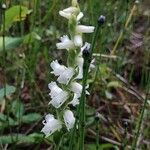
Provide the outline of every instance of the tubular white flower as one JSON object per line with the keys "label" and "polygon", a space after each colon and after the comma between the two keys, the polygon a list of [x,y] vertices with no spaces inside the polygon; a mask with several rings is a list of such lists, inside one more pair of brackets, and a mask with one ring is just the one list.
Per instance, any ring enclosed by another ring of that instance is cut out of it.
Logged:
{"label": "tubular white flower", "polygon": [[64,115],[63,114],[64,121],[68,131],[72,128],[73,128],[75,122],[75,118],[73,112],[69,110],[65,110]]}
{"label": "tubular white flower", "polygon": [[68,93],[67,92],[62,90],[62,89],[57,86],[56,82],[50,82],[48,86],[51,91],[49,94],[50,95],[52,99],[49,103],[50,104],[52,104],[55,108],[59,108],[68,98]]}
{"label": "tubular white flower", "polygon": [[69,19],[71,17],[71,13],[67,13],[63,11],[59,11],[59,15],[67,19]]}
{"label": "tubular white flower", "polygon": [[[76,82],[72,82],[71,85],[71,91],[72,91],[76,94],[80,96],[81,96],[83,86],[82,88],[82,85]],[[89,92],[87,90],[85,91],[88,96],[89,94]],[[88,84],[85,89],[86,89],[90,86]]]}
{"label": "tubular white flower", "polygon": [[46,135],[46,137],[50,136],[52,134],[56,131],[58,130],[58,131],[62,128],[62,124],[61,121],[58,120],[54,118],[54,116],[50,114],[49,114],[45,116],[45,120],[43,122],[44,126],[41,131],[42,132]]}
{"label": "tubular white flower", "polygon": [[58,82],[64,84],[68,84],[68,83],[73,76],[74,74],[74,69],[70,67],[68,68],[66,68],[65,71],[61,72],[60,71],[60,75],[57,80]]}
{"label": "tubular white flower", "polygon": [[75,93],[79,95],[81,95],[82,89],[82,85],[77,82],[72,82],[71,85],[71,90]]}
{"label": "tubular white flower", "polygon": [[63,35],[65,36],[61,37],[61,42],[56,44],[57,49],[68,49],[66,50],[71,49],[75,48],[75,46],[72,40],[71,41],[67,35]]}
{"label": "tubular white flower", "polygon": [[81,25],[77,25],[76,30],[77,33],[90,33],[94,32],[95,27],[93,26],[89,26]]}
{"label": "tubular white flower", "polygon": [[53,70],[51,73],[52,73],[56,76],[58,76],[67,69],[66,68],[64,65],[60,65],[57,60],[53,61],[52,61],[50,65]]}
{"label": "tubular white flower", "polygon": [[67,19],[70,19],[73,13],[74,15],[76,13],[80,10],[76,7],[69,7],[61,11],[59,11],[59,15]]}
{"label": "tubular white flower", "polygon": [[76,12],[80,10],[76,7],[71,7],[73,6],[69,7],[63,10],[63,12],[70,13],[71,13],[71,14]]}
{"label": "tubular white flower", "polygon": [[80,95],[75,93],[72,101],[68,103],[71,104],[74,106],[78,105],[79,103],[79,101]]}
{"label": "tubular white flower", "polygon": [[74,42],[75,46],[80,47],[83,45],[82,35],[80,34],[76,35],[74,37]]}

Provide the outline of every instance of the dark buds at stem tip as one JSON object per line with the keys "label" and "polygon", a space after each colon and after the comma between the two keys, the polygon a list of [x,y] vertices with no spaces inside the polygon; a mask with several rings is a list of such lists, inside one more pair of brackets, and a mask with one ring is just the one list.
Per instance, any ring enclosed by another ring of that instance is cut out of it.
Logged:
{"label": "dark buds at stem tip", "polygon": [[84,48],[82,52],[84,58],[85,57],[89,57],[90,55],[90,53],[91,51],[90,52],[91,48],[90,50],[91,46],[90,44],[87,44],[85,48]]}
{"label": "dark buds at stem tip", "polygon": [[98,18],[98,23],[99,25],[103,25],[105,23],[106,17],[102,15]]}

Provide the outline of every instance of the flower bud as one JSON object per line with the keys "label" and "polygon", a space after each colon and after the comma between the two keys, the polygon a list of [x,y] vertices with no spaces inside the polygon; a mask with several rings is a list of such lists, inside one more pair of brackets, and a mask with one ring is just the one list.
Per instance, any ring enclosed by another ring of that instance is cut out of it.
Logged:
{"label": "flower bud", "polygon": [[105,23],[106,17],[102,15],[98,18],[98,23],[99,25],[103,25]]}
{"label": "flower bud", "polygon": [[90,54],[90,50],[91,46],[88,42],[82,52],[83,56],[84,57],[88,57]]}

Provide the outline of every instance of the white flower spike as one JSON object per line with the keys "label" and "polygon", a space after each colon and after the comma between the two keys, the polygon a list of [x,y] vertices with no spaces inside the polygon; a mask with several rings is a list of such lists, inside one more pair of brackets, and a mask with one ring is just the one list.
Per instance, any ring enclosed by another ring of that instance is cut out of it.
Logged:
{"label": "white flower spike", "polygon": [[62,128],[62,124],[61,121],[58,120],[54,118],[54,116],[50,114],[49,114],[45,116],[45,120],[43,122],[44,126],[41,131],[42,132],[46,135],[46,137],[50,136],[52,134],[56,131],[58,130],[58,131]]}
{"label": "white flower spike", "polygon": [[65,110],[64,115],[63,114],[64,121],[68,131],[73,128],[75,122],[75,118],[73,112],[69,110]]}

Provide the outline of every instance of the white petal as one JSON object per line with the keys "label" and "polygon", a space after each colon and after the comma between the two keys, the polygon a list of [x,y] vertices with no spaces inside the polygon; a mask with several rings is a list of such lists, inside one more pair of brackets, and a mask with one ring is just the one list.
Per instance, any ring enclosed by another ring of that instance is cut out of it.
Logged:
{"label": "white petal", "polygon": [[48,103],[51,104],[56,108],[59,108],[62,104],[63,106],[63,104],[68,98],[68,93],[65,91],[61,91],[63,92],[60,92],[57,96],[53,97],[51,101]]}
{"label": "white petal", "polygon": [[62,125],[61,121],[58,120],[54,118],[54,116],[50,114],[46,115],[45,119],[44,123],[45,121],[44,126],[41,131],[42,132],[43,132],[46,136],[47,137],[54,133],[54,132],[58,130],[59,131],[62,127]]}
{"label": "white petal", "polygon": [[81,19],[83,19],[81,18],[85,15],[81,12],[80,12],[77,17],[77,21],[79,21]]}
{"label": "white petal", "polygon": [[76,32],[79,33],[90,33],[94,32],[94,28],[96,28],[92,26],[78,25],[76,28]]}
{"label": "white petal", "polygon": [[71,17],[71,13],[67,13],[63,11],[59,11],[59,15],[67,19],[69,19]]}
{"label": "white petal", "polygon": [[64,70],[65,72],[66,67],[64,65],[60,65],[56,59],[55,61],[51,62],[51,64],[50,65],[53,70],[54,71],[50,73],[52,73],[56,76],[59,76]]}
{"label": "white petal", "polygon": [[57,49],[73,49],[74,47],[74,43],[70,40],[71,41],[61,42],[56,44]]}
{"label": "white petal", "polygon": [[52,82],[48,84],[48,86],[51,91],[49,94],[51,97],[52,98],[58,95],[62,92],[63,92],[63,90],[57,86],[56,82]]}
{"label": "white petal", "polygon": [[74,106],[78,105],[79,103],[79,101],[80,95],[76,94],[74,94],[73,100],[70,102],[68,103],[71,104]]}
{"label": "white petal", "polygon": [[68,131],[72,128],[73,128],[75,122],[75,118],[73,113],[71,113],[73,112],[69,110],[65,110],[64,114],[63,118],[64,116],[64,121],[66,126],[68,130]]}
{"label": "white petal", "polygon": [[72,82],[71,85],[71,90],[75,93],[81,95],[82,89],[82,85],[76,82]]}
{"label": "white petal", "polygon": [[64,8],[63,12],[68,13],[73,13],[78,11],[78,8],[76,7],[69,7],[65,9]]}
{"label": "white petal", "polygon": [[58,82],[64,84],[68,84],[68,83],[73,76],[74,74],[74,69],[70,67],[68,68],[63,72],[59,72],[61,73],[57,80]]}
{"label": "white petal", "polygon": [[74,42],[75,46],[81,47],[83,44],[83,42],[82,35],[78,34],[79,35],[75,35],[74,38]]}

